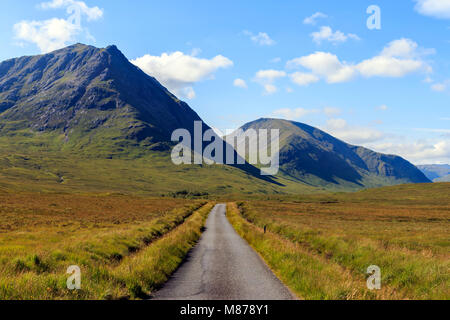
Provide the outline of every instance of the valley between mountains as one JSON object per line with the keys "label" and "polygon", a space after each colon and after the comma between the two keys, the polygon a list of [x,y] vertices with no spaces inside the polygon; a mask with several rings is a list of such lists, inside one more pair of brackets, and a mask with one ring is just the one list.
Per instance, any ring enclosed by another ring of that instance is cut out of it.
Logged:
{"label": "valley between mountains", "polygon": [[[444,167],[429,166],[418,168],[402,157],[378,153],[363,147],[349,144],[307,124],[281,119],[263,118],[244,124],[243,130],[276,129],[280,130],[280,171],[275,177],[261,177],[258,165],[174,165],[171,160],[171,151],[175,144],[170,138],[174,130],[182,128],[194,134],[194,122],[203,120],[191,107],[129,61],[115,45],[102,48],[77,44],[47,54],[10,59],[0,63],[0,299],[12,300],[67,299],[170,299],[196,297],[207,299],[223,298],[324,299],[449,299],[449,274],[450,183],[444,182],[447,174]],[[373,291],[367,288],[367,268],[375,264],[382,269],[382,289]],[[68,290],[66,270],[71,265],[79,265],[82,275],[81,290]],[[214,136],[221,144],[224,137]],[[203,129],[211,128],[204,122]]]}

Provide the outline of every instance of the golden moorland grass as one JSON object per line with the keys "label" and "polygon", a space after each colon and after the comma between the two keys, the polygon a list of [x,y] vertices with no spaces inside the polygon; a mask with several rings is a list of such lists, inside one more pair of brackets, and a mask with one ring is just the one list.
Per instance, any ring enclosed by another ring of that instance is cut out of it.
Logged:
{"label": "golden moorland grass", "polygon": [[[450,183],[420,185],[407,185],[362,191],[357,193],[291,197],[287,200],[251,201],[229,205],[228,214],[235,228],[263,257],[284,282],[301,297],[307,299],[450,299]],[[380,266],[382,274],[382,290],[369,292],[366,287],[366,269],[371,265]],[[264,225],[268,232],[264,234]]]}
{"label": "golden moorland grass", "polygon": [[[96,195],[15,194],[1,193],[0,198],[0,299],[95,299],[129,297],[138,298],[147,290],[158,285],[173,271],[197,238],[201,228],[202,218],[213,206],[201,200],[162,199],[115,195]],[[82,290],[72,292],[66,289],[66,270],[71,264],[80,266],[82,273]],[[135,279],[137,272],[142,267],[140,263],[144,263],[154,278],[153,282],[147,281],[150,277]],[[152,261],[159,261],[158,268],[151,268]]]}

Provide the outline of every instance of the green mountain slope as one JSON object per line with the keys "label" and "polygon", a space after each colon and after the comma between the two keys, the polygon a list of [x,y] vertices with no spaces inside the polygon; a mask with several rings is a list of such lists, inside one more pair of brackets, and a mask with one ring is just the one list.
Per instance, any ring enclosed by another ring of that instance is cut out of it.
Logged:
{"label": "green mountain slope", "polygon": [[193,133],[194,121],[201,121],[200,117],[185,103],[179,100],[158,82],[135,66],[113,45],[104,49],[78,44],[44,55],[16,58],[0,63],[0,188],[50,191],[105,192],[123,192],[163,194],[185,190],[195,193],[275,193],[290,190],[315,190],[302,184],[279,181],[260,176],[258,169],[247,164],[242,166],[176,166],[171,163],[170,154],[173,144],[170,140],[173,129],[184,128]]}
{"label": "green mountain slope", "polygon": [[[193,133],[194,121],[201,121],[200,117],[185,103],[179,100],[158,82],[135,66],[113,45],[103,49],[78,44],[44,55],[16,58],[0,63],[0,189],[40,191],[141,193],[158,195],[187,190],[192,193],[227,194],[259,194],[315,192],[323,190],[351,190],[391,184],[428,181],[415,167],[399,157],[378,154],[366,149],[349,145],[309,126],[288,121],[263,119],[249,124],[243,128],[277,128],[281,130],[281,157],[282,171],[274,178],[261,176],[258,168],[248,164],[231,166],[221,165],[173,165],[170,156],[172,147],[171,136],[175,129],[184,128]],[[203,129],[210,128],[204,123]]]}
{"label": "green mountain slope", "polygon": [[423,183],[430,182],[415,166],[402,158],[394,155],[387,155],[374,152],[366,148],[350,145],[316,128],[297,122],[275,119],[260,119],[242,126],[242,130],[255,129],[280,129],[280,165],[282,174],[310,185],[331,188],[341,188],[354,189],[406,183]]}
{"label": "green mountain slope", "polygon": [[87,154],[92,151],[96,154],[114,155],[132,141],[155,148],[163,142],[170,141],[171,132],[178,128],[192,129],[193,122],[201,119],[188,105],[180,101],[155,80],[130,63],[114,45],[104,49],[78,44],[45,55],[17,58],[0,63],[0,133],[5,134],[53,133],[63,136],[64,148],[80,151]]}

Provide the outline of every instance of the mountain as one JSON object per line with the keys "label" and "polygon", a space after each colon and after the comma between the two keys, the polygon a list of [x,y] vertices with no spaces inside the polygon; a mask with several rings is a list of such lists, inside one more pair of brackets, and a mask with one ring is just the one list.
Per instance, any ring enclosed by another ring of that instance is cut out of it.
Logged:
{"label": "mountain", "polygon": [[[170,154],[172,146],[171,136],[174,129],[185,128],[192,134],[194,130],[194,121],[201,121],[200,117],[185,103],[172,94],[156,80],[129,62],[116,46],[101,48],[79,44],[46,54],[12,59],[0,63],[0,187],[48,190],[68,190],[97,191],[165,193],[188,190],[193,193],[210,192],[214,193],[247,192],[275,192],[274,187],[282,185],[268,177],[260,177],[258,169],[248,164],[237,166],[217,166],[211,167],[186,165],[176,166],[172,164]],[[204,123],[203,130],[210,128]]]}
{"label": "mountain", "polygon": [[[183,128],[194,134],[194,122],[202,119],[184,102],[179,100],[156,80],[129,62],[116,46],[101,48],[77,44],[48,54],[11,59],[0,63],[0,190],[24,190],[48,192],[90,192],[139,193],[156,195],[179,194],[263,194],[316,192],[325,190],[354,190],[372,186],[414,182],[430,182],[424,175],[408,162],[398,157],[378,154],[366,149],[349,145],[307,125],[282,120],[264,119],[248,124],[243,128],[277,128],[281,130],[282,146],[281,152],[282,172],[275,177],[261,176],[258,168],[247,163],[240,165],[174,165],[171,160],[172,141],[171,136],[175,129]],[[226,146],[219,136],[213,139]],[[203,123],[203,130],[210,128]]]}
{"label": "mountain", "polygon": [[179,100],[157,81],[130,63],[126,57],[114,45],[104,49],[78,44],[48,54],[7,60],[0,64],[0,133],[5,134],[27,130],[35,133],[44,132],[52,132],[64,135],[65,144],[78,149],[113,143],[113,150],[121,149],[122,143],[133,140],[150,146],[155,143],[170,141],[171,132],[178,128],[192,129],[194,121],[201,121],[200,117],[185,103]]}
{"label": "mountain", "polygon": [[427,177],[429,179],[435,182],[450,182],[450,165],[446,164],[432,164],[430,165],[421,165],[417,166]]}
{"label": "mountain", "polygon": [[305,124],[291,121],[275,119],[259,119],[243,126],[241,130],[256,129],[280,129],[280,167],[283,174],[289,177],[313,186],[324,186],[329,188],[338,187],[352,188],[373,187],[406,183],[425,183],[430,182],[420,170],[401,157],[377,153],[366,148],[350,145],[318,129]]}

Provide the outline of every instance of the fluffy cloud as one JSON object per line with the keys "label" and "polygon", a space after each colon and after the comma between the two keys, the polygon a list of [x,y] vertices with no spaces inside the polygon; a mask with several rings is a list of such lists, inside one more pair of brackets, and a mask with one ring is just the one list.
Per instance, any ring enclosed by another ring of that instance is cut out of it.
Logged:
{"label": "fluffy cloud", "polygon": [[407,142],[401,143],[391,143],[393,142],[372,145],[371,148],[377,151],[389,154],[394,154],[399,155],[416,164],[445,163],[450,163],[450,140],[444,138],[444,140]]}
{"label": "fluffy cloud", "polygon": [[377,76],[382,77],[402,77],[410,73],[412,73],[421,69],[424,67],[424,63],[422,61],[414,60],[402,60],[395,58],[389,57],[380,56],[370,59],[366,60],[357,65],[357,69],[363,76],[368,77],[373,77]]}
{"label": "fluffy cloud", "polygon": [[394,40],[386,46],[379,55],[356,64],[351,64],[344,61],[340,61],[336,55],[325,52],[316,52],[310,55],[297,58],[288,61],[287,68],[295,68],[302,67],[310,71],[309,75],[314,75],[319,78],[323,78],[327,83],[338,83],[347,82],[359,75],[369,78],[372,77],[402,77],[414,72],[422,71],[427,72],[431,72],[431,67],[423,60],[423,56],[434,53],[434,50],[429,50],[421,49],[414,41],[407,39]]}
{"label": "fluffy cloud", "polygon": [[282,78],[287,76],[286,72],[278,70],[268,69],[270,70],[261,70],[257,72],[254,78],[254,81],[262,85],[264,89],[264,93],[267,94],[272,94],[278,91],[277,87],[273,84],[277,79]]}
{"label": "fluffy cloud", "polygon": [[80,29],[75,25],[63,19],[52,18],[44,21],[23,21],[14,25],[14,31],[17,38],[24,41],[34,43],[38,46],[42,53],[50,52],[61,48],[67,45],[67,43],[74,41],[75,36],[79,33]]}
{"label": "fluffy cloud", "polygon": [[409,58],[413,58],[418,56],[417,51],[419,47],[418,44],[410,39],[402,38],[402,39],[391,41],[382,51],[380,56],[390,57]]}
{"label": "fluffy cloud", "polygon": [[245,30],[244,32],[243,30],[244,35],[248,36],[253,42],[258,44],[262,46],[270,46],[275,44],[276,42],[272,39],[270,37],[267,33],[263,32],[260,32],[257,34],[256,35],[249,31]]}
{"label": "fluffy cloud", "polygon": [[65,0],[52,0],[54,1],[41,3],[39,8],[46,9],[54,9],[67,8],[67,14],[70,16],[66,19],[56,18],[40,21],[22,21],[15,24],[13,28],[16,37],[19,41],[23,41],[33,43],[38,46],[42,53],[46,53],[67,46],[70,42],[74,42],[77,36],[84,32],[87,39],[92,40],[93,38],[87,29],[82,27],[81,22],[83,16],[86,16],[89,21],[100,19],[103,15],[103,10],[97,7],[88,7],[83,1]]}
{"label": "fluffy cloud", "polygon": [[320,52],[316,52],[316,53],[306,56],[298,58],[288,61],[287,65],[289,68],[296,67],[300,66],[310,70],[316,76],[321,78],[325,78],[328,83],[332,83],[345,82],[350,80],[355,76],[355,71],[353,67],[344,63],[340,62],[337,56],[330,53]]}
{"label": "fluffy cloud", "polygon": [[271,84],[264,84],[263,86],[266,94],[270,95],[275,93],[279,90],[278,89],[275,85]]}
{"label": "fluffy cloud", "polygon": [[234,86],[237,87],[243,88],[246,89],[248,87],[246,82],[244,81],[246,80],[240,79],[235,79],[233,83]]}
{"label": "fluffy cloud", "polygon": [[384,111],[385,111],[389,109],[387,105],[382,105],[376,108],[379,110]]}
{"label": "fluffy cloud", "polygon": [[320,80],[319,77],[313,74],[309,73],[296,72],[292,74],[291,73],[290,77],[292,81],[293,82],[298,85],[301,86],[306,86],[312,83],[318,82]]}
{"label": "fluffy cloud", "polygon": [[164,53],[160,56],[153,56],[148,54],[130,61],[149,75],[154,77],[175,94],[185,98],[191,98],[195,97],[195,93],[192,87],[195,83],[212,77],[213,73],[219,69],[231,67],[233,63],[231,60],[221,55],[219,55],[211,59],[203,59],[177,51],[172,53]]}
{"label": "fluffy cloud", "polygon": [[273,81],[279,78],[285,77],[286,76],[286,72],[277,70],[270,69],[268,70],[261,70],[257,72],[255,78],[261,80]]}
{"label": "fluffy cloud", "polygon": [[297,109],[282,108],[284,109],[279,109],[274,111],[271,116],[273,117],[286,119],[287,120],[297,120],[307,115],[313,114],[319,112],[319,110],[313,109],[295,108]]}
{"label": "fluffy cloud", "polygon": [[348,124],[346,120],[342,119],[329,119],[326,126],[324,130],[336,137],[348,143],[359,145],[367,143],[372,142],[378,141],[384,138],[384,134],[376,129],[368,127],[353,126]]}
{"label": "fluffy cloud", "polygon": [[40,4],[40,7],[44,9],[50,9],[67,8],[67,12],[70,14],[74,14],[77,11],[87,16],[88,21],[99,20],[103,15],[103,10],[96,6],[94,7],[88,7],[85,2],[81,1],[69,0],[52,0],[54,1],[45,2]]}
{"label": "fluffy cloud", "polygon": [[415,0],[416,2],[415,10],[421,14],[424,15],[442,19],[450,19],[450,0]]}
{"label": "fluffy cloud", "polygon": [[321,18],[325,18],[329,17],[325,14],[321,12],[316,12],[311,16],[304,19],[303,23],[306,24],[311,25],[315,25],[317,20]]}
{"label": "fluffy cloud", "polygon": [[380,76],[383,77],[402,77],[410,73],[422,70],[425,71],[431,71],[431,68],[421,58],[425,55],[434,53],[434,50],[429,50],[419,49],[418,44],[410,39],[400,39],[391,42],[384,48],[380,55],[374,57],[366,60],[358,64],[356,68],[363,76],[368,77]]}
{"label": "fluffy cloud", "polygon": [[319,31],[311,33],[311,37],[313,38],[313,41],[320,45],[322,41],[326,41],[331,42],[335,44],[349,40],[347,39],[360,40],[360,38],[356,35],[351,33],[347,34],[344,33],[340,31],[333,31],[331,27],[327,26],[322,26]]}

